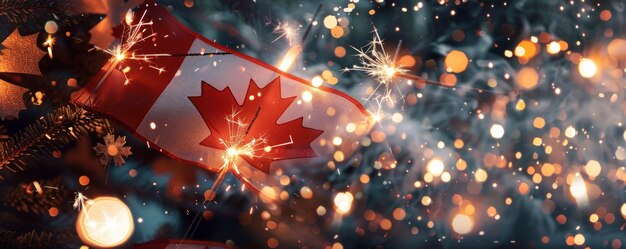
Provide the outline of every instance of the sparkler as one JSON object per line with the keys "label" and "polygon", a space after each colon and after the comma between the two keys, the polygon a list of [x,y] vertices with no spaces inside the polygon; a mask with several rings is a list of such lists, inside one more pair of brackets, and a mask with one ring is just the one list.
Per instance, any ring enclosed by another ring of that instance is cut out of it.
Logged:
{"label": "sparkler", "polygon": [[278,68],[279,69],[286,72],[290,69],[293,64],[293,63],[302,51],[302,47],[300,45],[296,45],[291,47],[283,57],[283,58]]}
{"label": "sparkler", "polygon": [[[297,25],[287,22],[283,23],[279,23],[275,28],[273,33],[281,34],[272,42],[274,42],[284,36],[288,40],[290,45],[290,49],[286,52],[278,67],[281,71],[288,72],[291,67],[303,49],[300,41],[296,40],[299,35],[300,27]],[[305,33],[303,37],[302,36],[302,41],[306,40],[311,29],[323,5],[320,4],[309,24]]]}
{"label": "sparkler", "polygon": [[273,145],[268,145],[264,136],[250,139],[247,136],[260,110],[260,107],[256,113],[255,117],[248,124],[245,120],[238,117],[239,112],[233,111],[233,113],[226,117],[230,136],[228,139],[219,139],[220,143],[225,147],[225,153],[223,156],[223,164],[219,171],[219,174],[211,188],[206,192],[205,197],[207,201],[212,201],[216,195],[215,191],[224,179],[226,174],[231,171],[239,176],[240,173],[237,164],[237,160],[243,156],[250,158],[262,157],[265,153],[269,152],[274,148],[293,144],[293,138],[289,135],[290,141],[284,143]]}
{"label": "sparkler", "polygon": [[300,25],[294,22],[290,22],[286,21],[288,22],[279,22],[275,27],[273,31],[273,33],[278,34],[278,38],[277,36],[271,43],[275,42],[281,38],[285,37],[288,41],[290,46],[293,46],[297,44],[301,44],[298,38],[300,35]]}
{"label": "sparkler", "polygon": [[[383,41],[380,37],[378,31],[375,27],[373,30],[373,38],[368,44],[361,48],[351,47],[356,51],[359,58],[360,65],[354,65],[350,68],[343,69],[343,72],[357,71],[363,72],[377,81],[378,85],[364,101],[368,102],[373,98],[376,102],[377,106],[376,111],[371,112],[375,122],[380,122],[384,115],[383,110],[383,102],[388,102],[392,107],[396,104],[390,87],[392,84],[397,88],[398,94],[404,100],[404,95],[397,84],[393,84],[399,77],[408,80],[408,84],[427,84],[450,89],[463,88],[467,88],[481,92],[489,92],[501,94],[509,94],[491,90],[464,86],[447,85],[441,82],[429,80],[425,78],[411,74],[409,74],[409,70],[403,65],[397,63],[397,59],[401,45],[400,41],[393,56],[386,52]],[[384,86],[385,90],[382,94],[378,93],[379,89]],[[520,93],[516,88],[515,92]]]}
{"label": "sparkler", "polygon": [[344,72],[353,71],[359,71],[364,72],[371,77],[375,79],[382,85],[386,85],[394,79],[396,75],[408,72],[408,70],[404,69],[402,65],[396,65],[396,56],[392,57],[386,52],[383,46],[383,42],[378,33],[377,29],[374,29],[373,34],[374,32],[373,39],[364,47],[359,49],[353,46],[350,46],[357,52],[361,65],[355,65],[351,68],[344,69]]}
{"label": "sparkler", "polygon": [[[109,77],[113,70],[118,69],[122,72],[126,80],[125,85],[130,82],[126,74],[132,69],[124,63],[129,60],[142,61],[150,64],[152,59],[159,57],[190,56],[209,56],[231,54],[226,52],[207,53],[203,52],[199,53],[183,54],[154,53],[152,54],[141,54],[136,47],[143,42],[152,38],[156,37],[157,34],[153,32],[148,32],[150,27],[154,24],[152,21],[144,21],[146,11],[143,12],[136,24],[133,24],[134,18],[134,14],[130,9],[126,15],[124,28],[122,32],[122,36],[120,40],[120,44],[112,48],[102,49],[104,48],[94,47],[94,48],[110,55],[112,63],[111,63],[104,76],[99,81],[94,90],[95,92],[99,88],[104,81]],[[147,67],[154,69],[160,74],[166,71],[166,68],[150,65]]]}
{"label": "sparkler", "polygon": [[[209,190],[205,191],[204,195],[205,199],[203,203],[203,207],[208,202],[213,201],[216,196],[216,190],[224,180],[227,173],[232,172],[237,175],[240,175],[237,162],[242,156],[253,158],[262,157],[264,153],[269,152],[274,148],[293,144],[293,138],[289,135],[290,141],[284,143],[273,145],[267,145],[267,141],[264,136],[256,138],[248,139],[248,134],[261,109],[258,108],[254,118],[249,123],[238,116],[239,112],[233,110],[232,114],[225,117],[227,121],[230,136],[226,139],[219,138],[220,143],[224,146],[223,164],[219,171],[216,179]],[[176,245],[178,249],[194,226],[198,226],[201,212],[198,212],[192,223],[188,228],[180,244]],[[243,184],[241,191],[245,189]]]}
{"label": "sparkler", "polygon": [[393,58],[385,51],[383,42],[378,33],[377,29],[374,28],[373,34],[373,39],[365,46],[359,49],[353,46],[351,46],[357,53],[358,58],[359,56],[360,65],[355,65],[351,68],[345,68],[343,72],[356,71],[360,71],[365,73],[376,80],[379,84],[365,101],[368,101],[376,93],[380,87],[385,86],[385,91],[382,95],[384,99],[391,100],[391,97],[389,85],[397,75],[409,72],[402,65],[396,64],[397,51]]}
{"label": "sparkler", "polygon": [[381,121],[385,118],[386,115],[383,110],[383,105],[384,99],[380,95],[376,97],[375,96],[374,101],[375,103],[371,104],[375,107],[376,111],[369,111],[371,117],[373,122],[378,123],[376,124],[381,125]]}
{"label": "sparkler", "polygon": [[112,71],[120,66],[120,68],[125,68],[121,71],[126,79],[125,85],[129,83],[126,73],[131,68],[124,67],[124,60],[141,60],[149,62],[149,57],[158,56],[154,54],[148,55],[142,55],[136,54],[133,50],[134,46],[141,42],[153,37],[157,34],[151,33],[144,36],[144,31],[146,31],[146,27],[150,26],[154,23],[152,21],[148,22],[143,21],[146,11],[144,11],[137,24],[132,24],[134,16],[133,12],[129,10],[126,15],[125,21],[127,25],[124,25],[124,30],[123,30],[120,44],[110,49],[104,49],[96,47],[95,48],[113,56],[111,57],[112,63],[105,74],[98,83],[93,91],[96,91],[112,72]]}
{"label": "sparkler", "polygon": [[[440,82],[430,80],[414,75],[408,73],[409,71],[404,65],[396,63],[399,52],[401,41],[397,46],[396,51],[393,57],[385,51],[383,41],[380,37],[377,28],[373,29],[373,38],[368,44],[361,48],[351,47],[358,53],[355,55],[359,57],[360,65],[355,65],[351,68],[345,68],[342,72],[358,71],[363,72],[376,80],[379,84],[365,101],[369,101],[377,92],[380,87],[384,86],[385,90],[383,94],[378,94],[385,100],[391,100],[391,91],[389,86],[398,78],[402,78],[419,83],[434,85],[446,88],[455,88],[454,86],[446,85]],[[488,90],[471,88],[482,91],[490,91]]]}

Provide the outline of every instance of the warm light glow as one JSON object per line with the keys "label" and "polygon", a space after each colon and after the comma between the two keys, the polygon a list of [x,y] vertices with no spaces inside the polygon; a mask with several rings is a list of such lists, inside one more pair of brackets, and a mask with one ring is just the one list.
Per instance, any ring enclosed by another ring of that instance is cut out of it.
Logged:
{"label": "warm light glow", "polygon": [[551,54],[556,54],[560,52],[561,51],[561,47],[559,43],[560,42],[552,41],[547,46],[547,52]]}
{"label": "warm light glow", "polygon": [[594,61],[590,59],[586,58],[582,58],[578,66],[578,69],[581,76],[585,78],[591,78],[595,76],[598,70],[596,65]]}
{"label": "warm light glow", "polygon": [[[234,112],[226,118],[229,126],[229,130],[233,131],[233,134],[227,139],[220,139],[220,143],[225,147],[225,156],[223,157],[224,163],[222,167],[230,168],[236,173],[238,173],[238,168],[236,162],[237,158],[241,156],[253,157],[257,157],[257,151],[268,151],[267,145],[265,145],[265,139],[261,137],[259,138],[254,138],[249,141],[246,140],[246,131],[249,125],[245,120],[240,119],[237,112]],[[271,150],[270,146],[269,150]]]}
{"label": "warm light glow", "polygon": [[101,197],[87,201],[84,209],[81,210],[77,219],[76,228],[79,236],[83,242],[95,247],[115,247],[120,245],[127,241],[133,233],[134,227],[134,221],[130,209],[119,199],[112,197]]}
{"label": "warm light glow", "polygon": [[239,155],[241,153],[235,148],[228,148],[227,151],[228,156],[230,157],[234,157]]}
{"label": "warm light glow", "polygon": [[588,161],[584,168],[584,169],[587,174],[591,179],[595,179],[600,173],[602,169],[602,168],[599,162],[595,160],[592,160]]}
{"label": "warm light glow", "polygon": [[465,54],[464,52],[457,50],[453,50],[446,56],[445,60],[446,70],[449,72],[460,73],[466,70],[467,66],[468,66],[469,60]]}
{"label": "warm light glow", "polygon": [[284,37],[288,40],[290,46],[292,46],[296,45],[300,43],[298,39],[300,36],[300,29],[298,24],[297,23],[285,22],[281,22],[274,28],[273,33],[279,34],[279,36],[271,42],[274,42]]}
{"label": "warm light glow", "polygon": [[302,95],[302,100],[305,102],[311,102],[313,97],[312,93],[308,91],[304,91]]}
{"label": "warm light glow", "polygon": [[119,61],[123,61],[125,58],[125,54],[122,52],[121,52],[119,48],[118,48],[114,55],[115,60],[119,62]]}
{"label": "warm light glow", "polygon": [[477,182],[484,182],[486,181],[488,177],[488,173],[484,169],[480,168],[476,170],[474,174],[474,177]]}
{"label": "warm light glow", "polygon": [[390,56],[384,49],[382,40],[378,34],[377,30],[374,30],[374,38],[363,49],[359,49],[352,47],[357,52],[357,56],[359,57],[361,65],[355,65],[351,68],[348,68],[343,71],[361,71],[366,73],[371,77],[377,80],[379,84],[386,84],[392,81],[396,75],[407,72],[409,70],[404,69],[402,65],[398,65],[395,60],[395,56]]}
{"label": "warm light glow", "polygon": [[48,37],[44,43],[42,45],[46,47],[47,47],[48,54],[50,59],[53,59],[53,54],[52,49],[55,43],[55,39],[51,36],[53,35],[48,35]]}
{"label": "warm light glow", "polygon": [[323,23],[324,25],[327,29],[331,29],[337,26],[338,22],[336,17],[332,15],[328,15],[323,19]]}
{"label": "warm light glow", "polygon": [[[126,78],[126,85],[129,81],[126,74],[130,69],[124,62],[127,60],[141,60],[149,63],[151,58],[162,56],[169,56],[169,54],[135,54],[135,46],[140,43],[156,36],[155,32],[147,35],[144,34],[145,30],[151,30],[145,27],[151,26],[154,22],[144,22],[143,19],[146,13],[144,12],[136,24],[132,24],[135,13],[129,10],[125,16],[125,20],[126,24],[122,33],[121,42],[120,44],[112,48],[108,49],[96,47],[95,48],[112,56],[113,63],[108,72],[102,80],[104,80],[111,70],[116,69],[120,70]],[[166,69],[151,66],[149,67],[156,69],[160,73]]]}
{"label": "warm light glow", "polygon": [[535,88],[539,82],[539,75],[535,69],[531,67],[523,67],[517,74],[516,78],[516,82],[520,87],[521,88],[525,90],[530,90]]}
{"label": "warm light glow", "polygon": [[505,132],[505,131],[502,125],[498,124],[493,124],[490,129],[490,133],[492,137],[498,139],[502,138]]}
{"label": "warm light glow", "polygon": [[528,60],[532,58],[537,54],[538,50],[538,48],[536,44],[531,41],[527,40],[522,40],[515,49],[514,51],[515,55],[525,60]]}
{"label": "warm light glow", "polygon": [[427,163],[427,171],[434,176],[439,176],[443,173],[444,167],[444,165],[441,159],[438,158],[434,158]]}
{"label": "warm light glow", "polygon": [[453,219],[451,224],[453,229],[456,233],[464,235],[465,234],[467,234],[471,232],[474,226],[474,223],[471,217],[467,215],[463,214],[456,214]]}
{"label": "warm light glow", "polygon": [[336,194],[334,199],[334,203],[335,211],[339,214],[344,215],[342,214],[346,214],[351,210],[353,199],[353,195],[349,192],[341,192],[337,194]]}
{"label": "warm light glow", "polygon": [[302,47],[300,45],[296,45],[291,47],[283,57],[281,62],[279,66],[278,67],[281,71],[288,72],[291,67],[294,63],[297,58],[302,51]]}
{"label": "warm light glow", "polygon": [[578,205],[580,206],[584,206],[588,204],[588,202],[587,189],[584,181],[582,177],[579,173],[575,173],[577,174],[573,176],[573,179],[570,188],[571,195],[575,198]]}
{"label": "warm light glow", "polygon": [[565,136],[569,138],[573,138],[575,136],[577,132],[575,128],[571,126],[568,126],[565,130]]}
{"label": "warm light glow", "polygon": [[323,82],[323,81],[322,77],[318,76],[316,76],[311,80],[311,84],[315,87],[319,87],[322,86]]}

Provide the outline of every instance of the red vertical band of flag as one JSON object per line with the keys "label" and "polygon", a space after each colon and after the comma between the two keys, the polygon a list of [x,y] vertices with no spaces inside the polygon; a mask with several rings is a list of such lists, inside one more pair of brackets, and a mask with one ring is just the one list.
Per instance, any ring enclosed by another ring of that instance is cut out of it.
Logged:
{"label": "red vertical band of flag", "polygon": [[[124,74],[117,69],[113,69],[103,84],[97,87],[99,82],[115,62],[110,60],[83,90],[76,95],[74,102],[87,106],[107,116],[112,117],[125,124],[128,128],[135,130],[158,97],[176,74],[178,68],[186,57],[180,56],[161,56],[149,58],[149,63],[143,60],[125,59],[121,71],[127,68],[131,70]],[[156,19],[156,17],[170,15],[165,8],[150,8],[150,13],[145,18],[144,22],[154,22],[155,24],[148,27],[158,38],[158,43],[148,39],[131,52],[138,54],[163,54],[165,50],[169,54],[186,54],[196,38],[194,34],[171,28],[178,26],[177,20],[170,18]],[[151,65],[156,65],[166,71],[151,68],[147,68]],[[128,85],[125,79],[128,78]],[[125,55],[128,57],[133,55]]]}

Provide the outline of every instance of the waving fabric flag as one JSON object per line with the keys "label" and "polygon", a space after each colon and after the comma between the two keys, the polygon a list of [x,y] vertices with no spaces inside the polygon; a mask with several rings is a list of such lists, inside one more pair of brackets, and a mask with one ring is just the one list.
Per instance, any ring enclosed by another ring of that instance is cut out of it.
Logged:
{"label": "waving fabric flag", "polygon": [[146,3],[134,12],[134,16],[127,16],[127,23],[116,29],[120,44],[109,52],[114,56],[84,89],[73,97],[74,102],[117,121],[151,146],[172,157],[216,172],[230,160],[235,167],[231,171],[256,191],[269,184],[282,174],[300,174],[307,170],[305,166],[332,160],[343,161],[358,147],[360,138],[371,128],[372,121],[367,111],[356,101],[343,93],[329,88],[312,86],[309,82],[281,71],[256,59],[219,45],[191,31],[180,23],[164,8],[154,3]]}

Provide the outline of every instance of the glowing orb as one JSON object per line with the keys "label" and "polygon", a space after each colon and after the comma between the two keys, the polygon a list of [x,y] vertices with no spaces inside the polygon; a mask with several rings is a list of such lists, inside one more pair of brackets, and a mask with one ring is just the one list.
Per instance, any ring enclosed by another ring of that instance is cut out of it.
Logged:
{"label": "glowing orb", "polygon": [[597,72],[598,68],[593,60],[587,58],[583,58],[580,62],[578,67],[580,75],[585,78],[591,78],[595,76]]}
{"label": "glowing orb", "polygon": [[87,202],[85,208],[81,210],[77,219],[76,226],[77,232],[82,241],[94,247],[113,247],[121,245],[129,239],[133,232],[134,228],[133,218],[130,209],[120,200],[113,197],[99,197]]}
{"label": "glowing orb", "polygon": [[426,167],[428,172],[435,176],[439,176],[443,173],[444,167],[444,165],[441,159],[437,158],[434,158],[428,162]]}
{"label": "glowing orb", "polygon": [[466,56],[464,52],[457,50],[453,50],[446,56],[445,60],[446,70],[449,72],[460,73],[466,70],[467,66],[468,66],[469,60],[467,56]]}
{"label": "glowing orb", "polygon": [[490,129],[490,133],[492,137],[498,139],[502,138],[505,132],[505,131],[502,125],[498,124],[493,124],[491,128]]}
{"label": "glowing orb", "polygon": [[346,214],[349,212],[352,206],[353,198],[354,200],[353,195],[349,192],[341,192],[337,194],[336,195],[334,199],[334,204],[336,212],[341,215]]}
{"label": "glowing orb", "polygon": [[573,179],[570,187],[570,191],[573,197],[575,197],[577,201],[582,200],[586,200],[587,198],[587,189],[584,181],[580,175],[581,174],[576,174]]}
{"label": "glowing orb", "polygon": [[466,234],[472,231],[474,224],[474,223],[471,217],[467,215],[463,214],[456,214],[452,221],[452,227],[455,232],[459,234]]}
{"label": "glowing orb", "polygon": [[556,54],[561,51],[561,47],[559,43],[560,42],[555,41],[551,41],[547,46],[547,52],[551,54]]}

